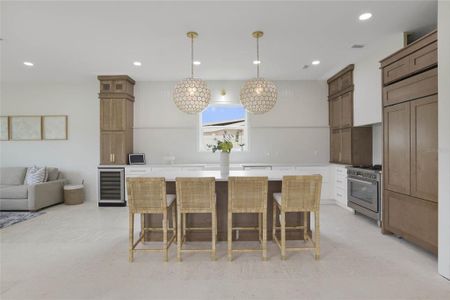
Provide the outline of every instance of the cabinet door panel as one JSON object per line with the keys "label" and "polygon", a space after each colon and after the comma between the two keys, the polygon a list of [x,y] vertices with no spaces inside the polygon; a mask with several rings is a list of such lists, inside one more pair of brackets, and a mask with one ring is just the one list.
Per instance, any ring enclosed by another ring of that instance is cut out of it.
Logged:
{"label": "cabinet door panel", "polygon": [[343,90],[352,86],[353,82],[353,78],[352,77],[353,71],[349,71],[345,73],[340,77],[341,82],[340,83],[340,90]]}
{"label": "cabinet door panel", "polygon": [[341,123],[341,127],[351,127],[353,124],[353,92],[349,92],[344,94],[343,94],[341,98],[342,114]]}
{"label": "cabinet door panel", "polygon": [[391,64],[383,68],[383,82],[385,85],[408,75],[410,71],[410,57],[408,56],[404,58],[403,58],[398,61]]}
{"label": "cabinet door panel", "polygon": [[437,67],[432,69],[424,72],[398,82],[383,88],[383,105],[386,106],[391,105],[432,95],[437,93],[438,86],[437,85]]}
{"label": "cabinet door panel", "polygon": [[341,129],[341,153],[340,162],[346,164],[352,164],[352,130],[351,128],[347,128],[345,129]]}
{"label": "cabinet door panel", "polygon": [[383,167],[384,181],[385,188],[392,191],[408,194],[410,193],[410,103],[403,103],[397,105],[385,108],[384,113],[384,163]]}
{"label": "cabinet door panel", "polygon": [[127,140],[127,136],[126,132],[119,132],[112,131],[108,132],[101,132],[101,163],[109,165],[120,164],[126,164],[127,160],[127,155],[128,155],[126,147]]}
{"label": "cabinet door panel", "polygon": [[411,104],[411,195],[432,201],[437,202],[438,192],[438,129],[438,112],[437,95],[413,101]]}
{"label": "cabinet door panel", "polygon": [[329,83],[329,95],[332,95],[338,92],[339,91],[338,86],[338,80],[336,79]]}
{"label": "cabinet door panel", "polygon": [[385,190],[383,200],[383,227],[390,231],[399,235],[435,253],[437,252],[438,230],[437,226],[438,218],[438,212],[437,203],[432,202]]}
{"label": "cabinet door panel", "polygon": [[431,66],[437,64],[437,42],[435,42],[411,54],[410,65],[411,63],[411,72],[416,72]]}
{"label": "cabinet door panel", "polygon": [[100,138],[100,163],[104,165],[108,165],[112,163],[112,159],[111,138],[109,134],[107,133],[101,133]]}
{"label": "cabinet door panel", "polygon": [[123,99],[100,99],[101,107],[100,106],[101,113],[101,130],[126,130],[126,104],[127,100]]}
{"label": "cabinet door panel", "polygon": [[339,128],[341,127],[342,113],[342,98],[341,96],[334,99],[330,100],[330,126],[333,128]]}
{"label": "cabinet door panel", "polygon": [[330,132],[330,161],[335,163],[339,163],[341,139],[340,138],[340,131],[337,129],[332,129]]}

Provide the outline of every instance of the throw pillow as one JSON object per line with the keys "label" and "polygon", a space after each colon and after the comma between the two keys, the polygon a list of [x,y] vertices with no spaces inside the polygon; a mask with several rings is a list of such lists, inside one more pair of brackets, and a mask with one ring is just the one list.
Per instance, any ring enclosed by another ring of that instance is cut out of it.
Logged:
{"label": "throw pillow", "polygon": [[26,175],[24,184],[28,185],[32,185],[45,182],[47,179],[48,174],[47,173],[46,167],[40,167],[35,166],[28,168]]}

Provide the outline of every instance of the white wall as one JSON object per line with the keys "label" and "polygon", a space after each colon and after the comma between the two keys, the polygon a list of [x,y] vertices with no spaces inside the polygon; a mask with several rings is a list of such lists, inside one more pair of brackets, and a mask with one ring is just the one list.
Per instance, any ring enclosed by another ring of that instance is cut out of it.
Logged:
{"label": "white wall", "polygon": [[29,166],[33,165],[58,167],[72,183],[79,183],[84,178],[86,186],[86,194],[88,199],[96,199],[96,187],[97,183],[96,170],[99,159],[99,112],[98,85],[94,77],[91,83],[68,84],[14,83],[2,83],[0,111],[0,115],[68,115],[68,140],[64,141],[0,141],[0,166]]}
{"label": "white wall", "polygon": [[403,32],[384,37],[378,44],[370,45],[371,49],[370,54],[360,61],[355,63],[354,74],[354,126],[359,126],[373,124],[382,122],[382,106],[381,73],[379,61],[384,58],[403,47]]}
{"label": "white wall", "polygon": [[438,118],[439,126],[439,199],[439,232],[438,238],[439,242],[439,273],[444,276],[450,279],[450,183],[450,119],[448,115],[450,111],[450,14],[450,2],[446,1],[439,1],[438,6],[438,73],[439,80],[438,84],[439,88],[438,95],[439,114]]}
{"label": "white wall", "polygon": [[[314,163],[327,163],[329,159],[329,139],[327,89],[325,81],[277,81],[279,92],[278,101],[273,110],[263,115],[249,115],[249,151],[244,153],[232,153],[231,162]],[[198,151],[198,124],[199,120],[197,115],[188,115],[178,111],[171,98],[172,92],[175,82],[137,82],[135,89],[136,100],[135,105],[135,137],[134,148],[136,152],[144,152],[148,157],[148,161],[152,163],[160,163],[164,161],[164,156],[176,156],[176,163],[218,162],[219,158],[218,154]],[[244,81],[209,81],[208,85],[212,91],[212,102],[239,103],[239,91]],[[222,89],[226,90],[227,94],[224,98],[219,94]]]}

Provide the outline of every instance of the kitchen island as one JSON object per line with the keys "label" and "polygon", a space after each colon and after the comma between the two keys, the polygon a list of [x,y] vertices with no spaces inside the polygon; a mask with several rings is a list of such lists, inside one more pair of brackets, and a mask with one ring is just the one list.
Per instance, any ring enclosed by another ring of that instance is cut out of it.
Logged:
{"label": "kitchen island", "polygon": [[[218,170],[194,170],[164,169],[146,170],[143,168],[134,168],[135,172],[128,170],[125,177],[165,177],[167,193],[175,194],[175,181],[177,177],[212,177],[216,178],[217,221],[218,226],[218,241],[225,241],[227,237],[227,216],[228,194],[228,177],[222,176]],[[290,175],[306,175],[319,174],[321,172],[300,170],[293,169],[287,170],[271,170],[267,169],[259,170],[231,170],[229,176],[268,176],[268,218],[267,235],[269,240],[272,239],[272,209],[273,193],[281,192],[282,180],[283,176]],[[246,214],[242,213],[233,215],[233,227],[255,227],[257,224],[257,214]],[[187,218],[187,227],[208,227],[211,223],[211,214],[189,214]],[[235,231],[233,235],[234,240],[258,241],[258,233],[255,231]],[[192,231],[187,233],[187,241],[209,241],[211,237],[209,232]],[[286,216],[286,222],[287,226],[297,226],[303,224],[303,215],[299,213],[288,213]],[[161,227],[161,216],[155,215],[145,215],[145,226]],[[153,241],[162,240],[162,235],[158,232],[146,232],[145,241]],[[286,235],[287,239],[303,239],[303,234],[301,230],[295,231],[288,231]],[[307,216],[309,222],[309,213]]]}

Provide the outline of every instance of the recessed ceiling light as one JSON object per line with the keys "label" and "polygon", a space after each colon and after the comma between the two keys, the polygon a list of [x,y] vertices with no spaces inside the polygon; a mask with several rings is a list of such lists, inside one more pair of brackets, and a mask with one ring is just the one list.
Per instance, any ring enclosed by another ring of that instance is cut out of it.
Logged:
{"label": "recessed ceiling light", "polygon": [[34,63],[26,61],[22,63],[25,64],[23,65],[30,67],[34,66]]}
{"label": "recessed ceiling light", "polygon": [[319,65],[320,63],[320,61],[318,60],[314,60],[313,62],[312,60],[312,65]]}
{"label": "recessed ceiling light", "polygon": [[193,64],[197,66],[202,64],[201,63],[200,61],[199,61],[193,61]]}
{"label": "recessed ceiling light", "polygon": [[372,17],[372,14],[368,12],[367,12],[365,13],[364,13],[359,16],[359,20],[363,21],[368,20]]}
{"label": "recessed ceiling light", "polygon": [[138,61],[136,61],[132,63],[134,64],[132,65],[137,66],[142,66],[142,63]]}
{"label": "recessed ceiling light", "polygon": [[364,45],[362,44],[355,44],[351,46],[351,48],[358,49],[364,48]]}
{"label": "recessed ceiling light", "polygon": [[261,64],[261,61],[259,60],[254,60],[253,63],[254,64],[256,65]]}

